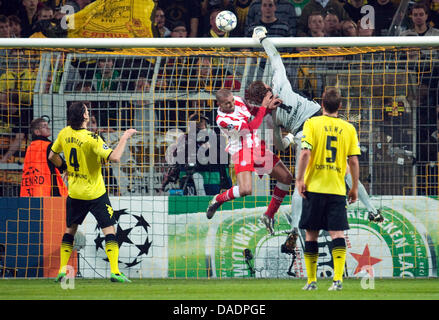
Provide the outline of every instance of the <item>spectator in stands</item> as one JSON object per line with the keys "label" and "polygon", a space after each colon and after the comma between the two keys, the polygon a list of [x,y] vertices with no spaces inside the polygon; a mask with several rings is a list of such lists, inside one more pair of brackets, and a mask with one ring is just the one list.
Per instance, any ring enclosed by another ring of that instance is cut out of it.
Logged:
{"label": "spectator in stands", "polygon": [[119,80],[120,72],[114,69],[114,60],[111,58],[99,58],[97,64],[98,68],[95,74],[94,79],[94,87],[98,92],[107,91],[114,91],[118,90],[119,84]]}
{"label": "spectator in stands", "polygon": [[21,36],[24,37],[28,37],[33,33],[32,28],[33,24],[37,21],[37,14],[38,0],[22,0],[22,2],[18,12],[18,16],[21,22],[22,30]]}
{"label": "spectator in stands", "polygon": [[21,37],[22,28],[20,19],[15,15],[10,15],[12,16],[8,16],[9,25],[10,27],[11,37],[12,37],[16,38]]}
{"label": "spectator in stands", "polygon": [[11,36],[9,21],[7,17],[3,15],[0,15],[0,38],[10,38]]}
{"label": "spectator in stands", "polygon": [[67,196],[68,192],[65,184],[61,175],[62,172],[68,168],[63,158],[63,164],[59,169],[55,167],[51,161],[48,161],[48,157],[52,143],[48,138],[51,136],[51,132],[48,121],[44,118],[35,118],[30,125],[30,129],[32,136],[32,142],[27,148],[23,166],[23,171],[20,194],[21,197],[40,197],[63,196]]}
{"label": "spectator in stands", "polygon": [[44,5],[40,7],[37,12],[37,19],[38,21],[43,20],[50,20],[54,18],[54,11],[51,7]]}
{"label": "spectator in stands", "polygon": [[54,17],[54,10],[50,7],[45,5],[41,5],[43,6],[40,6],[37,12],[37,21],[33,24],[32,29],[32,33],[30,37],[31,38],[43,38],[47,37],[42,33],[43,29],[47,26],[47,22],[53,19]]}
{"label": "spectator in stands", "polygon": [[267,34],[272,37],[290,37],[295,35],[293,28],[289,24],[282,20],[278,18],[276,14],[277,10],[276,4],[276,0],[261,0],[261,7],[260,5],[261,15],[259,21],[256,21],[247,28],[245,36],[247,37],[251,37],[256,26],[264,26],[267,30]]}
{"label": "spectator in stands", "polygon": [[196,0],[158,0],[157,2],[158,6],[164,10],[165,14],[166,20],[170,25],[174,25],[178,22],[183,21],[188,32],[189,37],[197,37],[198,31],[199,21],[201,17],[201,8],[200,1]]}
{"label": "spectator in stands", "polygon": [[15,157],[19,159],[25,156],[20,154],[21,146],[26,140],[29,130],[30,119],[32,118],[32,110],[28,107],[21,106],[18,102],[18,95],[0,91],[0,132],[7,137],[8,143],[2,150],[2,154],[0,154],[0,163],[16,162]]}
{"label": "spectator in stands", "polygon": [[348,14],[351,20],[354,21],[359,21],[362,17],[364,14],[361,13],[361,9],[367,2],[367,0],[349,0],[344,3],[343,7]]}
{"label": "spectator in stands", "polygon": [[411,10],[410,18],[414,27],[404,31],[399,35],[404,36],[415,34],[419,36],[439,36],[439,29],[433,28],[427,24],[428,18],[428,7],[423,3],[416,3]]}
{"label": "spectator in stands", "polygon": [[349,19],[349,15],[347,13],[344,9],[341,3],[337,0],[330,0],[326,1],[318,0],[310,0],[307,5],[306,4],[302,11],[302,14],[298,20],[297,30],[299,36],[306,36],[308,29],[308,18],[311,13],[318,11],[322,13],[325,17],[327,12],[332,12],[338,17],[339,21]]}
{"label": "spectator in stands", "polygon": [[338,17],[334,12],[330,11],[328,11],[324,19],[324,24],[325,36],[330,37],[335,37],[340,36],[340,27],[339,25],[340,21]]}
{"label": "spectator in stands", "polygon": [[64,4],[67,5],[68,5],[72,7],[75,13],[81,10],[86,6],[92,2],[91,0],[69,0]]}
{"label": "spectator in stands", "polygon": [[369,0],[369,4],[374,8],[375,16],[375,36],[386,36],[388,32],[392,22],[394,16],[397,10],[397,6],[389,0]]}
{"label": "spectator in stands", "polygon": [[161,37],[161,38],[170,36],[171,31],[165,26],[166,19],[165,16],[163,9],[157,7],[155,13],[154,23],[156,24],[158,32],[159,32],[159,37]]}
{"label": "spectator in stands", "polygon": [[[249,34],[250,27],[258,24],[262,19],[262,14],[268,14],[267,12],[271,10],[271,5],[274,5],[276,11],[272,14],[283,23],[287,24],[289,29],[289,36],[296,36],[297,21],[297,17],[296,12],[294,6],[287,0],[274,0],[269,2],[261,0],[254,0],[250,5],[246,21],[245,30],[245,36],[248,37],[252,35],[253,28]],[[266,25],[269,36],[284,36],[282,35],[275,35],[271,34]],[[265,8],[262,8],[264,3]]]}
{"label": "spectator in stands", "polygon": [[343,20],[342,22],[341,20],[340,27],[341,35],[344,36],[352,37],[353,36],[358,36],[358,30],[357,26],[354,21],[350,20]]}
{"label": "spectator in stands", "polygon": [[83,81],[81,82],[76,84],[75,87],[75,91],[77,92],[86,93],[90,93],[93,91],[93,87],[92,82],[88,81]]}
{"label": "spectator in stands", "polygon": [[324,30],[325,30],[324,16],[321,12],[317,11],[310,14],[308,18],[308,27],[309,33],[308,31],[308,36],[315,37],[321,37],[325,36]]}

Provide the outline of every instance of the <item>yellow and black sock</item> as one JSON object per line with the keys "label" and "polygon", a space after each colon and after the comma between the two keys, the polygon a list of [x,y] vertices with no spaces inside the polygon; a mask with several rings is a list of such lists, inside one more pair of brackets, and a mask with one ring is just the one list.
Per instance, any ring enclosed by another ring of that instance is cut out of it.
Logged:
{"label": "yellow and black sock", "polygon": [[60,266],[59,273],[64,272],[62,273],[66,273],[66,267],[71,255],[73,248],[74,236],[70,234],[66,233],[63,236],[60,249]]}
{"label": "yellow and black sock", "polygon": [[317,271],[318,249],[318,242],[316,241],[305,241],[305,246],[304,255],[306,270],[307,271],[308,283],[310,283],[314,281],[317,281]]}
{"label": "yellow and black sock", "polygon": [[344,238],[337,238],[332,240],[332,253],[334,268],[334,274],[333,281],[342,281],[343,279],[343,275],[346,257],[346,243]]}
{"label": "yellow and black sock", "polygon": [[119,249],[115,234],[107,234],[105,237],[105,251],[109,260],[111,271],[111,273],[119,274],[120,273],[119,269],[118,264]]}

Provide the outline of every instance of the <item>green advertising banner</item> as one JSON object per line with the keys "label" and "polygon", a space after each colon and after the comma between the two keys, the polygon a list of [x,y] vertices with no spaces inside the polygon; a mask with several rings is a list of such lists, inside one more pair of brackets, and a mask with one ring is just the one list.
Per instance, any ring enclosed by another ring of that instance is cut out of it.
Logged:
{"label": "green advertising banner", "polygon": [[[205,212],[210,197],[169,197],[168,224],[168,276],[174,278],[184,277],[197,278],[215,278],[256,277],[273,278],[306,277],[306,272],[303,258],[304,234],[302,230],[294,255],[281,249],[290,228],[287,217],[291,209],[290,203],[282,205],[276,216],[275,235],[270,237],[259,218],[265,211],[270,199],[266,197],[249,197],[223,205],[211,221],[206,219]],[[429,277],[438,275],[437,264],[437,256],[439,252],[439,203],[436,199],[421,197],[392,196],[372,199],[373,204],[380,209],[385,218],[384,222],[379,224],[368,222],[366,208],[359,202],[348,207],[348,217],[351,229],[346,232],[347,253],[345,276],[352,277],[361,277],[368,274],[375,277]],[[331,240],[327,232],[321,232],[319,239],[319,252],[318,273],[319,277],[332,277],[333,269],[331,253]]]}

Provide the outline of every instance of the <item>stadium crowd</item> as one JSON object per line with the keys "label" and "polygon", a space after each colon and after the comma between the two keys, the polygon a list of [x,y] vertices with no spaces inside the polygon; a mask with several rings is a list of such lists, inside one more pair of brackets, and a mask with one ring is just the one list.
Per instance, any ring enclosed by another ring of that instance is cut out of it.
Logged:
{"label": "stadium crowd", "polygon": [[[410,3],[410,7],[406,14],[397,21],[398,29],[391,28],[400,0],[208,0],[157,0],[154,21],[157,37],[251,37],[254,27],[260,25],[266,26],[270,37],[375,36],[400,35],[410,36],[439,35],[439,4],[439,0],[429,0]],[[8,133],[12,138],[0,148],[0,163],[18,163],[17,158],[24,158],[24,152],[29,141],[25,141],[33,118],[31,95],[35,82],[37,70],[31,70],[29,63],[17,68],[18,72],[6,68],[4,60],[24,53],[19,50],[0,50],[0,133]],[[94,0],[0,0],[0,38],[38,38],[63,36],[59,29],[61,21],[66,13],[78,13]],[[121,70],[129,70],[119,62],[106,58],[92,62],[88,61],[72,61],[77,70],[68,81],[73,92],[113,92],[129,90],[134,91],[148,91],[150,86],[149,82],[151,74],[140,73],[121,74]],[[116,118],[120,108],[115,101],[92,102],[92,110],[105,110],[105,113],[94,113],[98,126],[103,127],[109,124],[107,117]],[[223,10],[229,10],[235,13],[238,19],[237,27],[231,32],[224,32],[218,29],[215,23],[216,15]],[[165,60],[163,64],[155,88],[170,87],[171,83],[166,83],[166,75],[180,66],[179,58]],[[204,61],[195,61],[199,68],[190,71],[209,80],[216,71],[208,59]],[[436,107],[438,101],[429,101],[425,103],[431,106],[431,115],[423,116],[429,128],[425,133],[425,139],[431,139],[430,127],[437,124]],[[237,91],[242,85],[232,77],[224,83],[210,84],[211,88],[218,89],[223,86]],[[149,62],[144,60],[138,64],[132,63],[131,68],[150,70]],[[186,113],[178,116],[184,128],[188,114]],[[134,114],[123,114],[123,119],[140,119]],[[159,114],[158,118],[167,118],[176,116],[168,114]],[[179,102],[175,100],[176,106],[168,107],[169,111],[176,108]],[[9,194],[0,188],[0,196]],[[213,121],[213,115],[205,114],[209,119]],[[301,51],[306,49],[296,48],[291,50]],[[435,160],[438,152],[432,152]],[[432,92],[429,97],[437,95]],[[145,103],[139,100],[138,105]],[[13,155],[22,152],[18,157]],[[167,108],[156,108],[162,110]]]}

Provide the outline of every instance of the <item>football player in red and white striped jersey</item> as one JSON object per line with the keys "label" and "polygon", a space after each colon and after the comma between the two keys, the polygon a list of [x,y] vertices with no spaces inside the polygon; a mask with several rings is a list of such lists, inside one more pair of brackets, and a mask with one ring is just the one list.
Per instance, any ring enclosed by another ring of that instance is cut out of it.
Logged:
{"label": "football player in red and white striped jersey", "polygon": [[[262,215],[261,220],[263,222],[270,234],[274,234],[274,216],[283,200],[287,193],[288,194],[293,177],[291,173],[278,157],[266,148],[264,141],[259,138],[256,132],[262,122],[265,115],[271,112],[282,101],[268,92],[263,101],[261,107],[249,107],[242,98],[233,95],[231,91],[227,89],[219,89],[216,94],[216,98],[218,106],[218,114],[216,121],[222,133],[228,137],[228,143],[226,150],[231,156],[234,166],[238,185],[233,187],[226,191],[213,197],[209,204],[207,211],[207,218],[211,219],[214,215],[217,209],[225,202],[252,194],[252,172],[255,171],[261,178],[264,174],[268,174],[278,181],[274,189],[271,201],[266,212]],[[251,120],[251,116],[255,117]]]}

